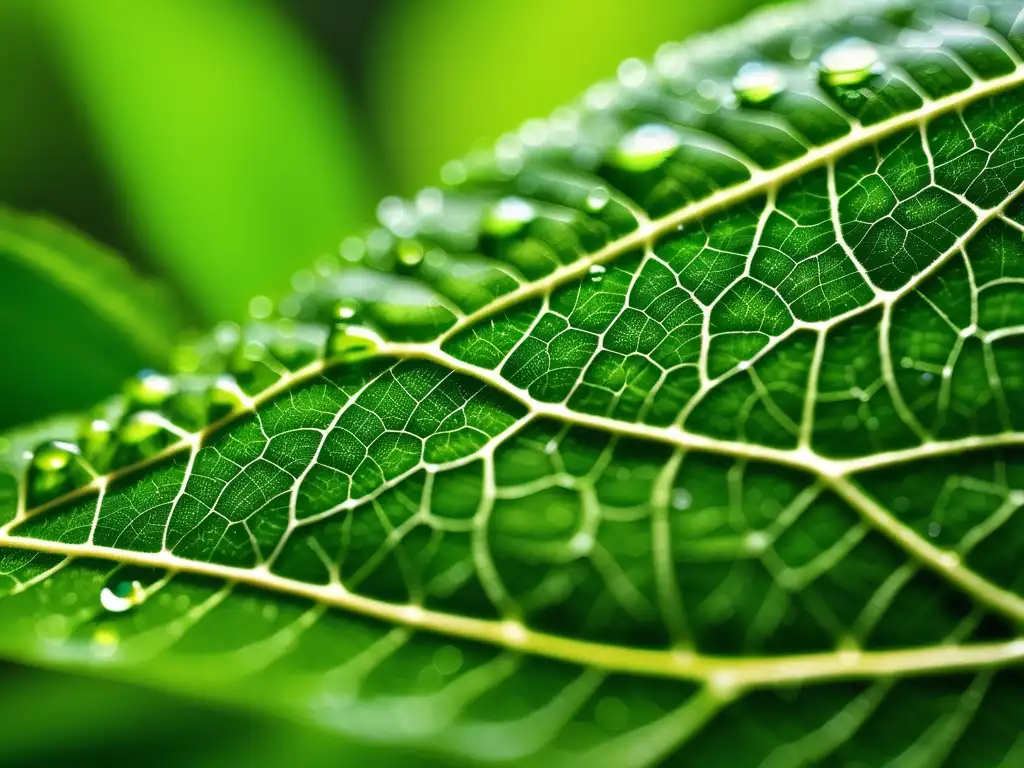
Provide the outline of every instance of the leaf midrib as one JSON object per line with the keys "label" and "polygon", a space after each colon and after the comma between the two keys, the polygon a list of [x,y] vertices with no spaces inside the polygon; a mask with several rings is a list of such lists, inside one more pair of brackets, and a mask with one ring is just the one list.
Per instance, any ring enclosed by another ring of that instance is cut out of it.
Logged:
{"label": "leaf midrib", "polygon": [[185,559],[168,552],[142,553],[92,545],[69,544],[38,539],[0,539],[0,544],[28,543],[28,549],[72,558],[83,557],[106,559],[132,565],[212,577],[310,600],[328,607],[346,610],[391,624],[486,644],[613,672],[696,681],[730,696],[750,688],[840,679],[854,679],[995,666],[1024,660],[1024,639],[970,644],[940,644],[888,651],[839,650],[832,652],[756,657],[733,657],[706,655],[684,650],[638,648],[575,639],[532,630],[516,622],[479,619],[377,600],[348,591],[338,583],[322,585],[296,581],[277,575],[264,568],[242,568]]}

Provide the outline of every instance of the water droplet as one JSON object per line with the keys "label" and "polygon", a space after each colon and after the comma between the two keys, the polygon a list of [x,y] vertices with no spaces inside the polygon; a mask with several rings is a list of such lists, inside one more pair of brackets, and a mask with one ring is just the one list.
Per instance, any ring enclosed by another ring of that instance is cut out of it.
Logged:
{"label": "water droplet", "polygon": [[86,422],[80,432],[79,441],[84,457],[99,471],[103,471],[108,467],[113,441],[113,426],[108,420],[101,418],[95,418]]}
{"label": "water droplet", "polygon": [[661,165],[682,143],[681,135],[671,127],[661,124],[645,124],[626,133],[619,142],[613,154],[613,162],[623,169],[634,172],[649,171]]}
{"label": "water droplet", "polygon": [[510,196],[502,199],[490,208],[484,219],[483,226],[484,231],[497,237],[505,237],[515,234],[536,217],[536,210],[532,203],[520,197]]}
{"label": "water droplet", "polygon": [[460,670],[463,664],[463,655],[461,650],[457,646],[451,645],[445,645],[435,651],[432,660],[433,666],[439,674],[447,676],[454,674]]}
{"label": "water droplet", "polygon": [[589,211],[596,212],[603,210],[609,202],[610,198],[608,191],[601,186],[592,190],[588,195],[586,201],[586,206]]}
{"label": "water droplet", "polygon": [[785,77],[778,68],[759,62],[750,62],[743,65],[737,73],[732,82],[732,86],[737,99],[746,104],[761,104],[782,92],[786,86]]}
{"label": "water droplet", "polygon": [[359,303],[353,300],[344,299],[337,302],[334,307],[333,316],[338,320],[346,322],[353,320],[358,314],[360,307]]}
{"label": "water droplet", "polygon": [[147,599],[147,594],[140,581],[136,580],[120,580],[110,585],[105,586],[100,593],[100,603],[105,610],[114,613],[123,613],[143,603]]}
{"label": "water droplet", "polygon": [[822,54],[819,60],[819,73],[824,83],[830,86],[846,86],[859,85],[875,74],[879,74],[884,69],[878,49],[872,44],[862,39],[850,37],[827,48]]}
{"label": "water droplet", "polygon": [[989,22],[991,18],[991,12],[989,8],[982,4],[976,4],[970,8],[967,14],[967,20],[972,23],[981,26],[986,26]]}
{"label": "water droplet", "polygon": [[230,414],[244,409],[246,397],[234,377],[228,374],[222,374],[216,378],[209,388],[208,395],[209,421],[216,421]]}
{"label": "water droplet", "polygon": [[126,463],[151,456],[163,450],[176,441],[177,437],[169,428],[169,421],[161,414],[154,411],[140,411],[130,415],[120,426],[117,433],[119,444],[119,459]]}
{"label": "water droplet", "polygon": [[642,85],[646,79],[648,74],[646,65],[640,60],[635,58],[631,58],[623,61],[619,66],[617,72],[619,82],[624,86],[628,88],[636,88]]}
{"label": "water droplet", "polygon": [[250,339],[237,347],[229,362],[230,372],[242,391],[249,396],[257,395],[276,383],[280,378],[280,374],[269,365],[267,358],[267,351],[264,344]]}
{"label": "water droplet", "polygon": [[677,510],[685,510],[691,507],[693,501],[691,493],[686,488],[677,488],[673,490],[671,502],[673,508]]}
{"label": "water droplet", "polygon": [[589,266],[588,272],[591,282],[596,283],[600,283],[607,270],[603,265],[597,264]]}
{"label": "water droplet", "polygon": [[37,447],[31,454],[27,484],[27,502],[30,507],[47,501],[73,489],[86,485],[92,478],[86,467],[82,462],[80,448],[75,444],[63,441],[48,441]]}
{"label": "water droplet", "polygon": [[[281,323],[275,330],[275,335],[270,341],[269,350],[276,360],[282,364],[290,371],[296,371],[318,359],[321,353],[322,336],[318,339],[311,338],[305,334],[299,334],[293,322]],[[322,334],[322,328],[317,328]]]}
{"label": "water droplet", "polygon": [[414,240],[403,240],[399,242],[396,251],[399,264],[407,268],[413,268],[419,265],[423,261],[424,255],[424,251],[422,245],[418,242]]}
{"label": "water droplet", "polygon": [[374,332],[361,326],[338,323],[328,339],[327,346],[327,354],[329,358],[344,361],[354,361],[374,356],[383,340]]}
{"label": "water droplet", "polygon": [[928,535],[933,538],[937,537],[941,534],[942,528],[941,524],[935,522],[931,522],[928,526],[927,531]]}
{"label": "water droplet", "polygon": [[177,392],[177,385],[173,379],[167,376],[151,370],[143,370],[127,382],[124,389],[124,394],[128,401],[129,410],[140,408],[153,408],[161,405]]}

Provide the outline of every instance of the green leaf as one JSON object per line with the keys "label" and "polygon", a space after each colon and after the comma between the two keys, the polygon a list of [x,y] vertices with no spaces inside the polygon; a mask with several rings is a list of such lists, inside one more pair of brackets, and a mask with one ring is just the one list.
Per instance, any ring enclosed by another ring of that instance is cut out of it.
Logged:
{"label": "green leaf", "polygon": [[83,667],[287,714],[360,739],[488,761],[609,765],[1018,765],[1022,758],[1019,662],[1024,658],[1024,515],[1024,257],[1024,62],[1020,4],[826,3],[763,15],[711,39],[664,48],[652,68],[637,65],[497,151],[448,168],[455,188],[381,203],[382,229],[343,244],[344,269],[322,261],[270,318],[198,346],[188,375],[140,380],[105,414],[116,435],[26,447],[73,434],[54,429],[11,437],[0,500],[2,654],[42,665]]}
{"label": "green leaf", "polygon": [[33,0],[28,9],[45,21],[61,63],[84,103],[99,147],[126,199],[126,212],[138,238],[209,319],[239,318],[253,293],[282,294],[292,271],[336,247],[337,234],[364,225],[372,212],[373,197],[341,91],[295,30],[268,3],[233,0],[113,0],[99,4],[84,0]]}
{"label": "green leaf", "polygon": [[135,275],[119,257],[79,233],[44,218],[0,209],[0,353],[10,374],[0,378],[0,397],[7,406],[0,416],[0,425],[6,427],[64,409],[80,410],[117,391],[124,378],[143,367],[167,365],[171,348],[180,330],[180,316],[174,304],[156,285]]}

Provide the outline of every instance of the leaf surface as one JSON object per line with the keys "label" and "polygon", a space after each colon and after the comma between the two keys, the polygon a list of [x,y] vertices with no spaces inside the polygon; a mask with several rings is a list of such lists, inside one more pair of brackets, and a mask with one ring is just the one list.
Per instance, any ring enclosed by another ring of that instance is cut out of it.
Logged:
{"label": "leaf surface", "polygon": [[[917,3],[798,7],[761,16],[720,35],[662,49],[653,67],[631,67],[534,131],[447,169],[454,188],[381,203],[382,229],[342,244],[343,268],[325,261],[269,319],[195,348],[188,374],[141,381],[106,414],[113,438],[85,430],[76,445],[38,444],[40,433],[13,436],[2,494],[3,654],[43,664],[91,665],[304,718],[366,740],[417,745],[474,759],[602,765],[1014,765],[1024,757],[1018,663],[1023,656],[1024,328],[1022,289],[1024,149],[1021,3]],[[83,428],[72,425],[43,433],[67,441]]]}

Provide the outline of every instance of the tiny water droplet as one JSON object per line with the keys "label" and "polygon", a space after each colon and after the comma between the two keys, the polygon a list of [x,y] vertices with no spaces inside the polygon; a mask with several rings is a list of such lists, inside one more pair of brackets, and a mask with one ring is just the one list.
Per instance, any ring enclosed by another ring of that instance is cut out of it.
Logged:
{"label": "tiny water droplet", "polygon": [[128,401],[128,409],[143,408],[152,408],[161,405],[177,392],[177,385],[173,379],[167,376],[151,370],[143,370],[127,382],[124,389],[124,394]]}
{"label": "tiny water droplet", "polygon": [[373,356],[377,351],[382,342],[377,334],[361,326],[338,323],[327,340],[327,354],[329,358],[344,361],[354,361]]}
{"label": "tiny water droplet", "polygon": [[333,314],[336,319],[342,321],[352,321],[357,315],[360,308],[359,303],[352,300],[344,299],[339,301],[335,304]]}
{"label": "tiny water droplet", "polygon": [[596,212],[603,210],[609,202],[610,198],[609,192],[601,186],[590,191],[586,200],[586,206],[589,211]]}
{"label": "tiny water droplet", "polygon": [[673,492],[671,502],[673,508],[677,510],[686,510],[691,506],[693,501],[691,493],[686,488],[676,488]]}
{"label": "tiny water droplet", "polygon": [[873,75],[881,73],[884,68],[877,47],[863,39],[852,37],[838,42],[827,48],[821,55],[819,62],[820,77],[827,86],[851,86],[861,84]]}
{"label": "tiny water droplet", "polygon": [[653,123],[640,126],[630,131],[621,138],[612,157],[614,163],[625,170],[635,172],[649,171],[661,165],[683,143],[680,134],[674,129],[666,125]]}
{"label": "tiny water droplet", "polygon": [[510,196],[500,200],[489,209],[484,219],[483,226],[484,231],[497,237],[505,237],[515,234],[536,217],[536,210],[532,203],[520,197]]}
{"label": "tiny water droplet", "polygon": [[147,594],[140,581],[136,580],[121,580],[103,588],[100,594],[100,603],[105,610],[114,613],[123,613],[143,603],[147,599]]}
{"label": "tiny water droplet", "polygon": [[941,534],[942,530],[942,525],[936,522],[931,522],[928,526],[927,531],[928,535],[933,538],[937,537]]}
{"label": "tiny water droplet", "polygon": [[27,484],[27,502],[30,507],[46,501],[88,483],[91,478],[85,466],[81,461],[81,451],[77,445],[63,441],[48,441],[37,447],[31,454]]}
{"label": "tiny water droplet", "polygon": [[781,93],[786,88],[786,82],[783,74],[778,68],[759,62],[748,62],[741,67],[732,81],[732,86],[737,99],[744,103],[753,105],[762,103]]}
{"label": "tiny water droplet", "polygon": [[602,280],[606,272],[606,268],[602,265],[598,264],[594,264],[589,267],[588,272],[591,282],[596,283],[600,283]]}

